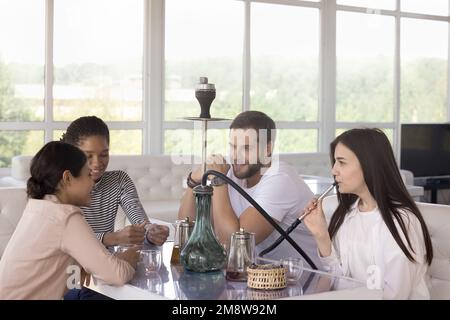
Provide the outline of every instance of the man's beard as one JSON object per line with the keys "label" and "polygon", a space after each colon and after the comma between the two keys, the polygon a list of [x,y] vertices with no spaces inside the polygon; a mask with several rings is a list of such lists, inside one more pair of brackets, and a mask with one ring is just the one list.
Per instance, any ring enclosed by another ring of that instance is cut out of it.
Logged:
{"label": "man's beard", "polygon": [[262,166],[259,162],[258,164],[249,164],[247,170],[243,172],[239,172],[237,173],[233,167],[233,172],[236,177],[240,179],[245,179],[249,178],[253,176],[260,171],[260,170]]}

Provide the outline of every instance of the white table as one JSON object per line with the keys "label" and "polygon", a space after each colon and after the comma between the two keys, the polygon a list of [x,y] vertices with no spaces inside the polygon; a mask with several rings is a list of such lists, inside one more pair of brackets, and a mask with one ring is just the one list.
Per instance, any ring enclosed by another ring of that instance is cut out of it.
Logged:
{"label": "white table", "polygon": [[321,292],[335,291],[337,289],[362,288],[364,291],[365,283],[342,277],[336,277],[329,274],[305,268],[299,281],[294,285],[289,285],[283,290],[256,290],[247,288],[246,282],[235,282],[227,281],[223,271],[211,273],[196,273],[187,271],[180,265],[170,265],[173,242],[166,242],[162,247],[154,247],[162,250],[163,261],[162,268],[156,273],[146,277],[143,271],[143,266],[138,266],[135,276],[128,284],[118,287],[105,284],[93,277],[89,288],[115,299],[159,299],[182,300],[257,300],[294,298]]}

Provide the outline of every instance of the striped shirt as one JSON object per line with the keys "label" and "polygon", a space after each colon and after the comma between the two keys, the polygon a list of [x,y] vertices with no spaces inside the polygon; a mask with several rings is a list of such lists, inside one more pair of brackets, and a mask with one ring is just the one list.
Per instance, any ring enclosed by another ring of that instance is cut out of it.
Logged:
{"label": "striped shirt", "polygon": [[148,219],[138,196],[137,191],[133,182],[126,172],[118,170],[119,171],[108,171],[103,174],[99,182],[95,184],[91,193],[91,205],[88,207],[81,207],[87,222],[93,230],[97,238],[102,242],[104,234],[109,232],[113,232],[115,220],[119,206],[120,205],[131,223],[134,224],[139,224]]}

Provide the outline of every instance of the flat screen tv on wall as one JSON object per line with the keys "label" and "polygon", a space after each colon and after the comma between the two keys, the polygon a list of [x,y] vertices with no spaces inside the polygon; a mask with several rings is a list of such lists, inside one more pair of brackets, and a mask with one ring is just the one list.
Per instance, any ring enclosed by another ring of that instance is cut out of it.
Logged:
{"label": "flat screen tv on wall", "polygon": [[401,129],[401,143],[400,168],[412,171],[416,177],[425,177],[450,176],[450,123],[445,124],[402,124]]}

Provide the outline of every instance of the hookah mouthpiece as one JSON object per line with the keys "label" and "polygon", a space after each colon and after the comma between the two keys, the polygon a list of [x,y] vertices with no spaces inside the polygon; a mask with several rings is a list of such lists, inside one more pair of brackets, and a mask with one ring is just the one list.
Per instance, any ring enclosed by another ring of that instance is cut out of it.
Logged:
{"label": "hookah mouthpiece", "polygon": [[[333,188],[338,184],[335,182],[327,188],[319,197],[317,200],[317,202],[321,201],[329,192],[333,190]],[[310,212],[306,212],[298,218],[297,221],[301,222],[309,213]]]}
{"label": "hookah mouthpiece", "polygon": [[331,185],[319,196],[318,201],[324,200],[323,199],[328,193],[333,190],[333,189],[337,184],[337,182],[335,182]]}

